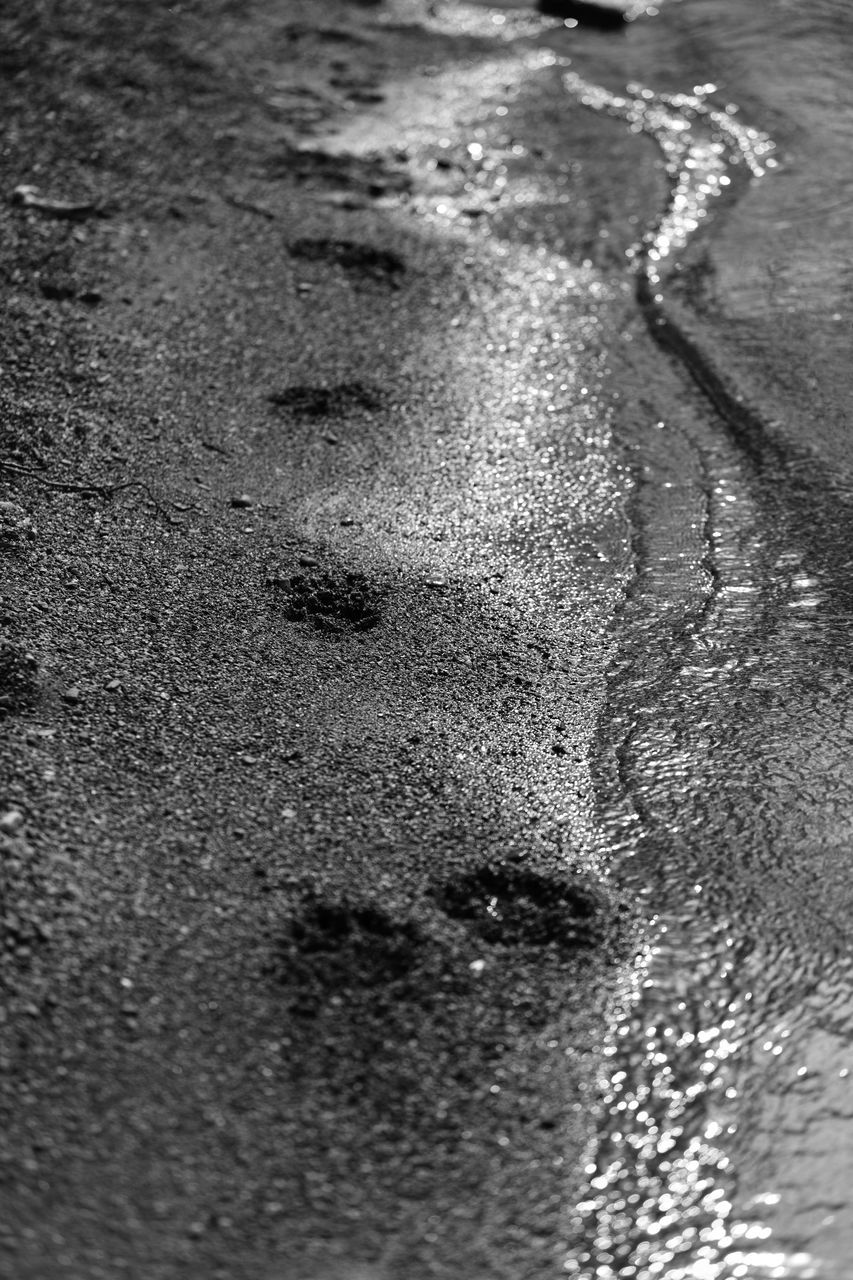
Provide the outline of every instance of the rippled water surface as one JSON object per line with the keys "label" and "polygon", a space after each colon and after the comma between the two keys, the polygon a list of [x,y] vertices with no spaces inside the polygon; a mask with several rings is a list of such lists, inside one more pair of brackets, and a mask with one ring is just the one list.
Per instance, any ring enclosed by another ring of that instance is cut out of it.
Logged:
{"label": "rippled water surface", "polygon": [[[839,416],[815,414],[822,402],[840,403],[848,387],[837,334],[849,335],[849,311],[836,260],[851,234],[832,219],[832,201],[843,201],[851,168],[839,143],[850,117],[839,49],[850,49],[853,14],[841,3],[739,5],[682,0],[637,36],[626,62],[645,63],[644,83],[616,91],[613,60],[603,86],[572,69],[566,91],[657,140],[668,169],[671,202],[637,249],[638,302],[646,323],[628,331],[621,366],[623,443],[632,461],[635,574],[620,620],[620,647],[601,744],[603,835],[615,859],[614,874],[648,902],[657,923],[647,953],[624,992],[607,1052],[600,1139],[589,1166],[590,1190],[575,1223],[585,1243],[570,1256],[567,1274],[609,1280],[801,1277],[845,1280],[853,1257],[853,1007],[850,945],[853,715],[850,652],[851,553],[849,495],[850,443]],[[685,410],[684,379],[698,392]]]}

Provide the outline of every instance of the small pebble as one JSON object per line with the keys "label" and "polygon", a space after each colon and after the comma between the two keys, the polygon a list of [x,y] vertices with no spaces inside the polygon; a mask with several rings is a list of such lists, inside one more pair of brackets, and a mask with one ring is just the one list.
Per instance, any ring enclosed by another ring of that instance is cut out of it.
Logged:
{"label": "small pebble", "polygon": [[24,815],[20,810],[12,808],[0,815],[0,833],[7,835],[12,835],[21,827],[24,821]]}
{"label": "small pebble", "polygon": [[438,575],[427,580],[427,586],[434,589],[444,589],[447,585],[447,579]]}
{"label": "small pebble", "polygon": [[254,504],[253,498],[245,494],[241,495],[237,495],[231,498],[230,503],[231,507],[240,509],[251,508]]}
{"label": "small pebble", "polygon": [[300,556],[298,560],[299,565],[303,567],[310,568],[317,567],[318,561],[315,557],[305,556]]}
{"label": "small pebble", "polygon": [[72,686],[66,689],[62,695],[63,700],[69,703],[76,703],[80,701],[81,696],[80,689],[76,686]]}
{"label": "small pebble", "polygon": [[112,679],[105,686],[107,691],[113,692],[118,690],[121,688],[121,684],[120,680],[116,679]]}

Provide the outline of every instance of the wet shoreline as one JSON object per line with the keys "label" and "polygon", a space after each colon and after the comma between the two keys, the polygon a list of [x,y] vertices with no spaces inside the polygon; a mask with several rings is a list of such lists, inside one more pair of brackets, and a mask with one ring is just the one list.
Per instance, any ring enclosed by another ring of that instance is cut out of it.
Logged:
{"label": "wet shoreline", "polygon": [[[634,587],[620,629],[620,674],[611,688],[604,746],[618,757],[619,786],[605,800],[623,871],[658,910],[658,930],[645,976],[610,1044],[616,1061],[605,1092],[612,1141],[605,1140],[588,1212],[594,1241],[576,1264],[577,1274],[644,1276],[701,1273],[832,1277],[844,1275],[849,1207],[829,1189],[844,1182],[843,1157],[825,1145],[823,1113],[844,1077],[850,1041],[842,1019],[850,968],[847,930],[818,904],[806,906],[796,877],[810,878],[810,866],[792,863],[784,852],[801,820],[793,798],[776,810],[773,834],[750,828],[741,808],[755,803],[768,815],[763,755],[787,715],[803,724],[820,703],[820,676],[805,665],[824,662],[828,677],[844,658],[848,563],[844,550],[845,478],[813,447],[748,403],[720,371],[720,352],[701,341],[723,317],[704,314],[698,326],[678,282],[677,242],[674,273],[641,263],[637,297],[654,341],[677,361],[706,397],[707,425],[686,430],[710,471],[698,486],[707,554],[693,557],[693,573],[704,567],[709,593],[692,621],[674,615],[666,524],[653,506],[659,451],[631,431],[637,469],[636,517],[646,523]],[[775,1150],[761,1115],[797,1115],[793,1148]],[[822,1158],[824,1201],[797,1176],[800,1163]],[[745,889],[754,876],[753,859],[769,880],[747,891],[753,914],[736,905],[726,881]],[[839,1016],[834,1042],[823,1040],[824,1059],[810,1047],[834,1008]],[[729,732],[712,729],[720,690],[730,689]],[[755,1074],[763,1051],[787,1064],[780,1072]],[[794,944],[786,917],[803,911],[803,936]],[[650,662],[646,653],[660,643],[672,648],[670,661]],[[654,424],[672,435],[685,411],[676,404],[674,420]],[[787,739],[794,776],[801,750],[793,735]],[[732,529],[726,532],[720,502],[734,504]],[[696,966],[708,966],[693,998]],[[683,565],[683,591],[691,592],[689,565]],[[730,432],[735,454],[715,436]],[[846,822],[842,790],[835,820]],[[675,487],[697,483],[675,473]],[[676,291],[675,323],[669,305],[672,286]],[[752,774],[732,788],[732,773]],[[794,1077],[815,1082],[803,1091]],[[722,852],[736,861],[725,871]],[[711,841],[697,829],[708,823]]]}
{"label": "wet shoreline", "polygon": [[[727,360],[726,306],[743,307],[725,258],[779,174],[712,201],[692,288],[630,272],[624,251],[666,224],[667,175],[640,118],[647,110],[704,121],[691,58],[726,65],[728,26],[708,37],[705,0],[688,0],[613,37],[504,13],[397,3],[358,13],[342,3],[321,27],[307,5],[289,25],[272,5],[215,36],[267,95],[247,105],[232,80],[194,101],[204,127],[183,140],[173,113],[189,66],[200,89],[220,74],[192,23],[145,45],[147,62],[104,81],[102,42],[83,22],[73,53],[112,112],[145,72],[195,179],[162,173],[139,211],[138,163],[160,155],[162,119],[143,117],[131,165],[125,135],[104,133],[121,215],[76,239],[10,206],[13,370],[34,334],[67,344],[87,395],[88,444],[62,434],[63,472],[109,484],[130,465],[141,505],[55,490],[10,469],[5,480],[34,531],[6,557],[13,644],[32,647],[40,674],[7,721],[11,812],[2,850],[20,924],[3,967],[16,1043],[2,1097],[10,1125],[8,1200],[23,1227],[3,1240],[18,1273],[46,1276],[266,1274],[325,1280],[443,1274],[633,1276],[786,1274],[836,1280],[845,1251],[845,1206],[804,1204],[799,1166],[834,1177],[823,1107],[843,1108],[845,934],[846,554],[828,523],[837,457],[813,440],[819,464],[794,465],[763,399],[765,318],[753,316],[752,365]],[[726,89],[748,124],[779,138],[786,175],[804,146],[739,65]],[[651,87],[607,120],[565,93],[565,57],[609,101],[635,79]],[[46,382],[43,403],[56,422],[83,399]],[[17,99],[22,156],[49,146]],[[68,146],[75,183],[105,182]],[[104,309],[78,303],[99,270]],[[762,425],[774,444],[743,453]]]}

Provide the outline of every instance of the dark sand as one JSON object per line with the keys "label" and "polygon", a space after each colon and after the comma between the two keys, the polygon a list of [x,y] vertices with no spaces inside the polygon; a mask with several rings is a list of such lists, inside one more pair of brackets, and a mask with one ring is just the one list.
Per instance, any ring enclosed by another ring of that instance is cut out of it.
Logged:
{"label": "dark sand", "polygon": [[[662,191],[651,148],[558,97],[559,69],[524,76],[498,38],[436,32],[374,6],[338,3],[41,4],[10,2],[0,20],[5,138],[0,216],[2,331],[2,759],[2,1274],[11,1278],[234,1277],[316,1280],[445,1275],[474,1280],[553,1275],[569,1245],[608,995],[631,944],[626,912],[598,875],[589,764],[625,550],[620,486],[601,396],[610,326],[630,301],[621,255]],[[614,207],[597,158],[603,147],[626,201]],[[351,154],[335,156],[323,136],[344,122]]]}

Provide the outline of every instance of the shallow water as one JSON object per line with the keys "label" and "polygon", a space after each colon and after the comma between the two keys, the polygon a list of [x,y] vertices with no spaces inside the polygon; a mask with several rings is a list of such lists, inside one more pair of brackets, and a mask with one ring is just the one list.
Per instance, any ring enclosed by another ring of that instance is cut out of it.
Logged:
{"label": "shallow water", "polygon": [[[850,667],[849,442],[838,417],[815,421],[815,399],[843,396],[848,372],[819,338],[827,325],[849,329],[849,311],[840,312],[837,254],[850,233],[835,223],[822,237],[804,236],[787,209],[843,197],[845,157],[831,150],[849,108],[837,52],[853,35],[853,17],[839,4],[738,6],[683,0],[636,38],[627,61],[659,62],[664,95],[640,85],[619,93],[568,73],[567,91],[657,138],[665,158],[673,196],[637,254],[638,301],[647,325],[628,334],[631,355],[616,359],[626,409],[618,415],[636,481],[631,508],[636,573],[620,617],[620,649],[601,737],[603,838],[614,859],[614,876],[648,901],[657,929],[615,1017],[602,1093],[601,1133],[575,1226],[585,1241],[568,1260],[569,1275],[636,1279],[800,1277],[844,1280],[853,1256],[853,1100],[849,1081],[853,1044],[850,932],[853,713]],[[755,224],[757,210],[773,212],[789,256],[777,267],[780,243]],[[720,69],[727,94],[741,86],[757,121],[719,100]],[[682,283],[691,260],[704,266],[704,294],[698,301]],[[690,412],[683,405],[684,377],[703,392]],[[750,256],[746,282],[734,277],[737,255]],[[788,154],[767,137],[780,124]],[[817,347],[824,365],[817,379],[811,354]],[[784,397],[775,383],[786,359]]]}

